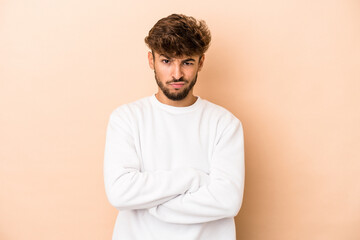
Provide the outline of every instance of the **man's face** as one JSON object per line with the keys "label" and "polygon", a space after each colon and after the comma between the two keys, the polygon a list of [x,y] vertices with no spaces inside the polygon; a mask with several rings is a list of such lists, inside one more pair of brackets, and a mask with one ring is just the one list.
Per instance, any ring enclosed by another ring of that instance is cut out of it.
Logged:
{"label": "man's face", "polygon": [[153,55],[150,51],[148,56],[150,67],[154,70],[155,78],[160,90],[159,93],[165,95],[169,99],[175,101],[179,101],[185,99],[189,94],[192,90],[196,82],[198,73],[201,69],[204,61],[204,56],[187,56],[176,58],[172,58],[165,55],[154,52]]}

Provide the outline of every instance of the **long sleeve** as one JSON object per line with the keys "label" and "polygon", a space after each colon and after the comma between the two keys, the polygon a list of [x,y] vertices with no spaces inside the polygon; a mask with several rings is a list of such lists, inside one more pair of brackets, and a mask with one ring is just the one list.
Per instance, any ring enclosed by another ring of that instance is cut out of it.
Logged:
{"label": "long sleeve", "polygon": [[197,190],[202,184],[203,178],[197,170],[190,168],[175,169],[170,171],[161,170],[148,172],[140,170],[141,168],[140,158],[134,143],[134,131],[132,131],[131,121],[127,118],[126,114],[118,110],[111,114],[107,130],[104,161],[104,180],[106,193],[110,203],[118,209],[143,209],[156,206],[186,192],[192,192]]}
{"label": "long sleeve", "polygon": [[208,184],[201,187],[195,192],[182,194],[164,203],[149,209],[150,214],[159,219],[165,222],[184,224],[190,224],[207,222],[224,218],[236,216],[240,208],[242,203],[244,184],[244,172],[245,174],[244,160],[243,130],[240,122],[237,119],[224,130],[216,144],[213,156],[211,160],[211,164]]}

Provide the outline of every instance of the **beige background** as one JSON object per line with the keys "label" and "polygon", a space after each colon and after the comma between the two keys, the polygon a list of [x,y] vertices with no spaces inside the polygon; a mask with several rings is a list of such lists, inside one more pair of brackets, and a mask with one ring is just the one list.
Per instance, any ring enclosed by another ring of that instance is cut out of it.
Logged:
{"label": "beige background", "polygon": [[206,20],[214,37],[203,70],[200,74],[195,93],[229,109],[243,122],[246,142],[246,185],[243,206],[236,219],[238,239],[247,240],[360,240],[360,95],[360,2],[356,0],[272,1],[249,0],[199,1],[101,1],[69,0],[59,1],[37,0],[0,0],[0,240],[110,239],[117,211],[106,200],[103,184],[102,166],[106,126],[110,112],[119,105],[153,94],[156,90],[153,74],[147,65],[147,49],[143,41],[148,31],[158,19],[175,12],[188,14]]}

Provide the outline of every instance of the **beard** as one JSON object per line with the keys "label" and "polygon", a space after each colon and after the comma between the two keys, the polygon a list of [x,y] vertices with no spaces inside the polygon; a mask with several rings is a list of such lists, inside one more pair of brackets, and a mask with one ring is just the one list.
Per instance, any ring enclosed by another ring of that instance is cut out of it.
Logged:
{"label": "beard", "polygon": [[186,79],[182,78],[178,79],[174,79],[170,81],[167,81],[166,84],[168,84],[178,82],[183,82],[187,83],[190,82],[189,86],[185,88],[181,91],[172,93],[169,88],[164,85],[158,78],[156,72],[157,71],[154,71],[157,84],[166,97],[171,100],[175,101],[179,101],[185,99],[196,83],[198,74],[196,72],[196,76],[190,81],[189,81]]}

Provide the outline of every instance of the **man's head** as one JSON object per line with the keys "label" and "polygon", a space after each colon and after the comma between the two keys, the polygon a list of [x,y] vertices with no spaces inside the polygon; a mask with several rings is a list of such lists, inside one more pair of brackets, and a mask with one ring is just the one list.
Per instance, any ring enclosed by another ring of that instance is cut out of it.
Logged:
{"label": "man's head", "polygon": [[155,70],[155,78],[160,89],[159,93],[162,94],[172,101],[178,101],[182,100],[188,96],[196,82],[198,72],[202,68],[204,60],[204,54],[210,45],[211,37],[210,33],[204,21],[197,21],[195,18],[177,14],[173,14],[158,21],[149,32],[149,35],[145,38],[145,42],[151,50],[148,55],[150,67]]}

